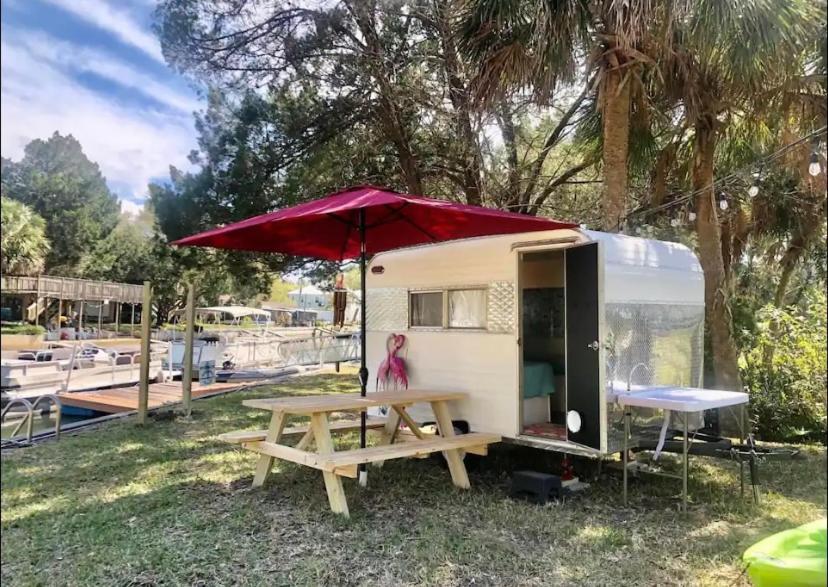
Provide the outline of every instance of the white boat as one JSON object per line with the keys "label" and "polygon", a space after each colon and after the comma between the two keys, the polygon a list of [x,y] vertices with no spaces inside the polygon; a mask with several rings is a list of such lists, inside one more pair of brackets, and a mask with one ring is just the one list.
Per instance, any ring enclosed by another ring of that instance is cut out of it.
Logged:
{"label": "white boat", "polygon": [[[136,349],[107,349],[87,343],[78,342],[74,344],[53,344],[41,349],[18,351],[4,351],[0,366],[0,386],[4,397],[12,398],[17,397],[32,398],[48,393],[80,391],[108,387],[117,387],[137,384],[139,379],[140,363],[140,352]],[[151,351],[150,380],[164,380],[162,357],[168,350],[165,343],[154,343]]]}

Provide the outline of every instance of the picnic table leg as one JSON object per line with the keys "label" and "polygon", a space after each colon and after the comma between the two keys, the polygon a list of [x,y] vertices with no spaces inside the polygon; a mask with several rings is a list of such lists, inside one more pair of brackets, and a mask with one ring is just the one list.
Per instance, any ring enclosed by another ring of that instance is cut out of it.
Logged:
{"label": "picnic table leg", "polygon": [[[378,444],[383,445],[392,444],[394,441],[399,430],[400,422],[400,414],[393,409],[389,409],[383,433],[382,438]],[[385,461],[376,461],[372,463],[374,467],[381,468]]]}
{"label": "picnic table leg", "polygon": [[[334,513],[338,513],[348,517],[349,513],[341,477],[332,472],[323,471],[323,476],[325,483],[331,509]],[[334,452],[333,444],[328,421],[326,413],[316,413],[311,415],[311,427],[315,439],[318,455],[330,454]]]}
{"label": "picnic table leg", "polygon": [[420,440],[424,440],[425,437],[418,425],[411,417],[406,411],[405,406],[394,406],[393,409],[406,424],[411,432]]}
{"label": "picnic table leg", "polygon": [[310,446],[314,439],[313,433],[313,429],[309,428],[306,433],[302,436],[295,446],[296,450],[307,450]]}
{"label": "picnic table leg", "polygon": [[[459,449],[455,449],[444,451],[443,453],[447,461],[454,485],[458,487],[466,489],[470,488],[470,484],[464,462]],[[430,402],[438,424],[440,435],[445,438],[454,436],[454,430],[446,402],[442,401]]]}
{"label": "picnic table leg", "polygon": [[[285,412],[274,411],[271,420],[266,438],[266,442],[279,443],[285,423]],[[260,455],[256,468],[252,486],[257,487],[262,486],[271,469],[274,459],[273,457],[266,455]]]}

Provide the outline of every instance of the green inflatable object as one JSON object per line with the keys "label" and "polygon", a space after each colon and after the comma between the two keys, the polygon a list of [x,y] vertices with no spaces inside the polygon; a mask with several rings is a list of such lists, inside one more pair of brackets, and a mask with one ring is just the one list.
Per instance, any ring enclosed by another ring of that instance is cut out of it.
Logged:
{"label": "green inflatable object", "polygon": [[826,537],[828,530],[828,520],[822,519],[799,527],[772,535],[755,544],[746,550],[742,558],[748,565],[747,571],[753,584],[757,587],[824,587],[828,582],[828,561],[826,551],[828,544]]}

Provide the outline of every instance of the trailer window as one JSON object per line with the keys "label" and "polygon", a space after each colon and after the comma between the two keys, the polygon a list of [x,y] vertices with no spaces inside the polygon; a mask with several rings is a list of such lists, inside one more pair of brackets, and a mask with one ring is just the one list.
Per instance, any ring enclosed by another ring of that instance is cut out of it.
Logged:
{"label": "trailer window", "polygon": [[449,328],[464,328],[481,329],[486,327],[486,289],[469,289],[467,290],[450,290],[448,293],[448,312],[449,316],[448,323]]}
{"label": "trailer window", "polygon": [[443,327],[443,292],[412,292],[410,295],[410,325],[413,327]]}

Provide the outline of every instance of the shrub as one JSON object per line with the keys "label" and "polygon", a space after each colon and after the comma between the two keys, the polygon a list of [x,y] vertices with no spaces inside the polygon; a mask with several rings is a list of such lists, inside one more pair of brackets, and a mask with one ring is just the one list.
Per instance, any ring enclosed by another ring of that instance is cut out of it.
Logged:
{"label": "shrub", "polygon": [[0,326],[0,334],[9,335],[35,335],[44,334],[46,331],[44,326],[23,324],[10,324]]}
{"label": "shrub", "polygon": [[765,306],[757,315],[754,343],[740,358],[743,382],[751,394],[751,411],[755,430],[765,440],[817,439],[824,443],[826,439],[826,364],[828,358],[826,350],[826,298],[824,292],[816,292],[805,310],[780,310],[772,306]]}

